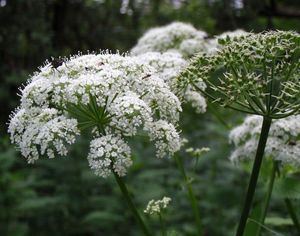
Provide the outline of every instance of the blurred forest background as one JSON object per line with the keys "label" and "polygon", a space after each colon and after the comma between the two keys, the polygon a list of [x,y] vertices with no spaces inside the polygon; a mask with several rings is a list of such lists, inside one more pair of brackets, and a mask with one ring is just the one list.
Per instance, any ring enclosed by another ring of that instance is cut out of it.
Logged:
{"label": "blurred forest background", "polygon": [[[141,234],[113,179],[102,179],[93,175],[85,158],[88,145],[83,136],[68,157],[51,160],[40,160],[34,165],[28,165],[11,144],[6,129],[9,115],[19,102],[18,89],[45,60],[51,57],[65,56],[82,52],[106,50],[125,52],[134,46],[140,36],[149,28],[175,21],[189,22],[199,29],[206,31],[211,36],[230,30],[241,29],[256,32],[268,29],[279,29],[300,31],[300,1],[295,0],[130,0],[0,0],[0,174],[0,235],[40,235],[74,235],[137,236]],[[198,116],[190,107],[186,107],[185,114],[182,118],[182,133],[190,142],[187,147],[210,147],[211,151],[204,155],[195,167],[195,160],[185,152],[181,152],[191,176],[195,176],[193,184],[199,200],[206,236],[219,236],[232,235],[237,223],[249,176],[247,166],[236,166],[229,162],[228,126],[234,126],[241,121],[242,115],[229,110],[215,109],[223,118],[227,125],[225,126],[209,112]],[[151,147],[143,139],[135,143],[134,164],[126,178],[131,190],[134,190],[135,200],[140,209],[144,209],[149,200],[169,196],[173,199],[166,218],[168,228],[178,232],[173,235],[195,235],[191,210],[187,202],[180,175],[176,169],[174,160],[157,160]],[[283,202],[274,195],[270,215],[287,215]],[[278,229],[284,235],[297,235],[288,224]],[[259,205],[264,191],[262,185],[258,190],[255,204]],[[159,233],[156,219],[150,219],[151,230]],[[272,234],[264,232],[266,236]]]}

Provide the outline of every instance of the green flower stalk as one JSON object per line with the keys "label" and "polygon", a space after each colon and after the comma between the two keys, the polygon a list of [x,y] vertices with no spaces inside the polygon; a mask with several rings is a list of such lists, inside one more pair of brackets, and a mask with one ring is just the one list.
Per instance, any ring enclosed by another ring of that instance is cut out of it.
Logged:
{"label": "green flower stalk", "polygon": [[[213,55],[199,54],[193,59],[190,66],[183,72],[178,80],[178,88],[184,91],[190,84],[199,92],[207,96],[213,103],[217,103],[224,107],[228,107],[232,109],[250,114],[255,114],[263,117],[263,121],[247,194],[236,236],[242,236],[244,232],[253,199],[268,136],[271,124],[273,119],[279,119],[287,117],[291,115],[299,114],[300,100],[300,34],[289,31],[271,31],[257,34],[251,33],[247,35],[236,38],[227,38],[220,41],[224,46]],[[203,81],[207,86],[206,91],[196,85]]]}

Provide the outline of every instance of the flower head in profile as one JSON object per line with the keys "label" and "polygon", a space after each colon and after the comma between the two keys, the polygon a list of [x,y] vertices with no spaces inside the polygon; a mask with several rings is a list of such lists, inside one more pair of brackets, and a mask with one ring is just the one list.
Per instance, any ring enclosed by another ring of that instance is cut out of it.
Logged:
{"label": "flower head in profile", "polygon": [[[160,157],[172,154],[180,148],[178,144],[180,139],[176,128],[182,106],[176,95],[170,91],[169,87],[158,75],[155,68],[139,61],[138,58],[113,54],[104,53],[100,54],[79,55],[71,57],[55,69],[51,63],[47,63],[31,78],[26,86],[21,91],[21,105],[11,116],[9,127],[12,142],[16,143],[22,154],[31,164],[44,154],[51,158],[57,155],[65,156],[68,152],[68,146],[74,143],[82,130],[88,130],[93,138],[90,144],[90,151],[88,155],[88,160],[91,168],[98,176],[107,177],[113,171],[120,176],[124,176],[128,167],[132,164],[131,157],[131,150],[126,140],[140,132],[146,133],[156,146]],[[157,122],[163,122],[163,126],[158,128]]]}
{"label": "flower head in profile", "polygon": [[186,23],[178,22],[174,22],[165,26],[153,28],[147,31],[139,40],[137,44],[130,52],[134,55],[138,55],[143,54],[147,52],[156,52],[177,51],[185,57],[192,57],[195,53],[206,50],[205,38],[207,35],[205,32],[197,30],[191,25]]}
{"label": "flower head in profile", "polygon": [[[206,94],[213,102],[217,102],[223,106],[251,114],[255,114],[275,119],[283,118],[299,112],[300,102],[300,71],[299,67],[300,63],[300,34],[288,31],[271,31],[257,34],[249,33],[248,35],[235,38],[226,38],[223,47],[215,54],[211,55],[199,54],[194,58],[192,63],[182,74],[178,82],[178,87],[185,87],[191,85],[200,92]],[[196,84],[203,80],[207,87],[205,91]]]}
{"label": "flower head in profile", "polygon": [[[273,121],[270,130],[269,135],[266,146],[265,152],[266,156],[270,157],[276,160],[285,165],[297,166],[298,168],[300,164],[300,115],[293,115],[288,117],[281,119]],[[242,160],[249,159],[254,159],[257,145],[258,145],[260,131],[263,119],[261,116],[253,115],[247,117],[241,125],[233,129],[230,133],[229,137],[231,144],[232,142],[235,148],[230,157],[231,160],[235,162]]]}
{"label": "flower head in profile", "polygon": [[160,200],[150,200],[147,205],[146,210],[145,208],[144,213],[151,215],[156,214],[160,214],[164,208],[165,209],[166,209],[171,201],[171,198],[167,197],[164,197]]}
{"label": "flower head in profile", "polygon": [[[187,67],[188,63],[179,52],[167,52],[163,53],[157,52],[147,52],[149,53],[142,54],[137,56],[140,61],[146,64],[148,64],[156,69],[156,75],[164,80],[169,86],[172,92],[176,94],[180,99],[182,103],[189,103],[193,107],[194,107],[197,113],[205,113],[207,105],[205,98],[194,90],[192,86],[188,86],[187,88],[180,90],[177,86],[177,78],[181,72]],[[205,89],[205,85],[206,84],[202,83],[198,85]]]}

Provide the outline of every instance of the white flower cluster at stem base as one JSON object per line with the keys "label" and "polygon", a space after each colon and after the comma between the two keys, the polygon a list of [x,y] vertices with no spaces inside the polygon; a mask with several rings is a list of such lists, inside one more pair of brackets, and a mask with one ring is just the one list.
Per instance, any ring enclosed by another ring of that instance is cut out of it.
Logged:
{"label": "white flower cluster at stem base", "polygon": [[131,153],[130,147],[126,144],[124,140],[119,136],[106,135],[102,137],[92,140],[90,147],[90,151],[88,157],[89,164],[92,170],[94,170],[95,174],[102,177],[108,177],[111,173],[112,169],[120,176],[126,176],[127,168],[132,165],[132,161],[130,157]]}
{"label": "white flower cluster at stem base", "polygon": [[164,197],[160,200],[156,200],[158,201],[152,200],[150,200],[147,205],[146,210],[145,208],[144,213],[151,215],[156,214],[160,214],[163,209],[167,208],[167,207],[171,201],[171,198],[168,197]]}
{"label": "white flower cluster at stem base", "polygon": [[[146,132],[154,141],[160,157],[164,154],[171,154],[179,150],[179,136],[175,128],[177,124],[181,110],[181,103],[175,94],[171,92],[169,87],[160,76],[157,68],[152,66],[136,57],[124,55],[104,53],[100,54],[77,55],[65,61],[55,69],[52,63],[48,63],[35,73],[28,83],[22,90],[20,108],[11,117],[9,128],[12,142],[16,143],[27,160],[31,163],[38,159],[40,155],[47,155],[51,158],[57,155],[67,155],[67,145],[74,143],[81,130],[89,130],[94,137],[90,147],[88,158],[91,168],[100,176],[107,177],[113,171],[121,176],[125,175],[127,168],[131,165],[130,152],[130,147],[126,144],[125,139],[134,136],[140,131]],[[150,126],[156,128],[158,121],[163,123],[169,129],[164,132],[149,129]]]}
{"label": "white flower cluster at stem base", "polygon": [[[269,133],[267,144],[266,143],[265,155],[274,159],[281,162],[282,164],[294,166],[300,166],[300,115],[295,115],[289,117],[277,120],[273,120]],[[254,159],[258,143],[263,117],[254,115],[252,116],[248,116],[243,123],[243,124],[233,129],[230,133],[229,137],[230,141],[235,145],[235,149],[231,155],[230,159],[235,162],[245,159]]]}

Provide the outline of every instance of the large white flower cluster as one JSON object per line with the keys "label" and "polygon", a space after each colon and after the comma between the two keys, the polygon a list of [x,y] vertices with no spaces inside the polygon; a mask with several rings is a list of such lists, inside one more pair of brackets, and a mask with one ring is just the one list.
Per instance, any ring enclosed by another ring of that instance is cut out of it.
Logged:
{"label": "large white flower cluster", "polygon": [[[157,148],[159,158],[164,154],[172,154],[180,148],[179,141],[179,135],[175,127],[177,123],[181,109],[181,104],[177,96],[172,93],[168,85],[160,78],[156,68],[147,64],[136,57],[125,56],[116,54],[103,53],[74,56],[57,66],[52,63],[48,63],[35,73],[27,85],[21,91],[21,106],[11,117],[9,128],[12,142],[16,143],[30,164],[44,154],[50,157],[67,154],[67,145],[74,143],[81,130],[90,130],[94,137],[90,147],[88,158],[91,168],[100,176],[107,177],[113,169],[118,175],[123,176],[131,164],[129,147],[126,143],[126,138],[136,135],[139,130],[147,132]],[[157,122],[163,122],[163,132],[159,132],[157,128]]]}
{"label": "large white flower cluster", "polygon": [[[188,86],[186,89],[182,90],[178,89],[177,82],[177,78],[180,72],[185,69],[188,63],[179,52],[167,52],[163,53],[157,52],[148,52],[137,56],[141,61],[152,66],[156,69],[156,73],[159,77],[164,79],[164,80],[170,87],[173,92],[184,102],[190,103],[195,109],[197,113],[204,113],[207,107],[206,100],[200,94],[193,90],[192,86]],[[201,83],[198,85],[205,89],[205,83]]]}
{"label": "large white flower cluster", "polygon": [[165,26],[153,28],[149,30],[139,39],[137,45],[130,51],[134,55],[139,55],[148,52],[156,52],[177,51],[181,53],[185,57],[192,57],[195,53],[206,50],[205,37],[208,35],[204,32],[196,29],[191,25],[186,23],[178,22],[174,22],[170,24]]}
{"label": "large white flower cluster", "polygon": [[[283,164],[293,165],[300,166],[300,115],[296,115],[277,120],[274,120],[271,126],[267,143],[265,151],[265,155],[279,161]],[[243,123],[243,124],[235,128],[231,131],[229,136],[230,140],[234,145],[235,149],[229,158],[233,161],[237,161],[245,159],[254,159],[256,149],[258,144],[259,136],[263,118],[260,116],[253,115],[247,117]]]}

